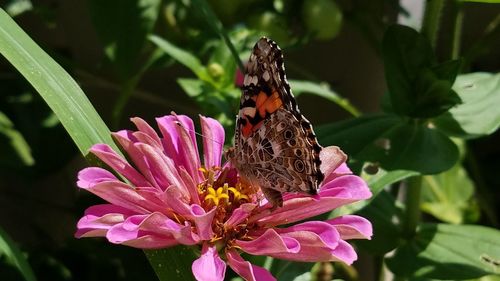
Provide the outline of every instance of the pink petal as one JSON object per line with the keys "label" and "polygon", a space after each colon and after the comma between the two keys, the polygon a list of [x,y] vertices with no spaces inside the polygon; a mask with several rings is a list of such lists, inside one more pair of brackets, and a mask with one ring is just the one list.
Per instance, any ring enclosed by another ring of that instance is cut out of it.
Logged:
{"label": "pink petal", "polygon": [[[280,235],[289,237],[293,237],[299,241],[301,247],[307,243],[315,244],[320,243],[318,246],[326,246],[332,249],[337,247],[340,236],[336,228],[328,223],[321,221],[309,221],[302,223],[298,224],[285,228],[277,228],[276,230]],[[318,241],[312,241],[318,239]]]}
{"label": "pink petal", "polygon": [[263,268],[252,264],[250,262],[243,260],[239,254],[234,250],[230,250],[226,252],[227,261],[230,267],[239,275],[248,281],[275,281],[276,279],[272,276],[270,272]]}
{"label": "pink petal", "polygon": [[318,221],[309,221],[311,222],[306,222],[286,228],[276,230],[281,236],[296,240],[300,245],[300,251],[295,253],[284,252],[271,254],[271,256],[284,259],[299,261],[306,261],[310,262],[321,261],[328,261],[333,260],[332,251],[338,247],[340,242],[340,236],[335,227],[324,222]]}
{"label": "pink petal", "polygon": [[[299,250],[295,252],[287,251],[277,251],[265,254],[277,258],[290,260],[307,262],[330,261],[342,261],[349,264],[356,260],[357,256],[352,246],[340,239],[340,236],[335,227],[325,222],[317,221],[306,222],[286,228],[276,230],[283,240],[288,239],[294,240],[300,245]],[[247,249],[242,247],[245,252]]]}
{"label": "pink petal", "polygon": [[122,148],[133,163],[134,165],[150,184],[160,190],[161,190],[160,186],[156,181],[151,172],[148,164],[145,159],[146,157],[142,151],[136,147],[135,142],[136,144],[135,138],[130,131],[124,131],[124,130],[112,134],[115,141],[119,143]]}
{"label": "pink petal", "polygon": [[235,243],[238,246],[244,251],[251,254],[256,255],[273,255],[281,253],[298,253],[300,250],[300,246],[299,242],[295,239],[289,237],[281,236],[272,228],[266,230],[263,234],[257,237],[256,239],[249,241],[236,240]]}
{"label": "pink petal", "polygon": [[122,175],[130,181],[133,185],[138,186],[149,186],[150,184],[145,178],[122,157],[117,154],[109,145],[103,144],[96,144],[90,149],[90,153],[91,152],[108,165],[114,170]]}
{"label": "pink petal", "polygon": [[168,247],[179,244],[175,240],[169,237],[163,237],[155,235],[147,234],[139,234],[139,231],[130,231],[123,228],[121,224],[117,224],[108,231],[106,237],[109,242],[116,244],[120,244],[142,249],[155,249]]}
{"label": "pink petal", "polygon": [[193,233],[191,223],[186,222],[183,226],[167,217],[164,214],[157,212],[147,215],[138,215],[127,218],[123,223],[121,227],[127,231],[137,233],[139,236],[147,234],[154,236],[165,238],[173,238],[178,243],[186,245],[192,245],[196,244],[200,241],[199,236],[195,233]]}
{"label": "pink petal", "polygon": [[83,217],[78,221],[77,226],[77,231],[74,236],[78,238],[85,237],[92,237],[105,236],[108,229],[115,225],[124,221],[126,217],[133,214],[130,210],[117,206],[110,204],[104,204],[100,205],[95,205],[90,207],[86,209]]}
{"label": "pink petal", "polygon": [[336,227],[340,234],[343,240],[352,239],[371,239],[373,233],[372,230],[372,226],[370,222],[366,219],[362,217],[353,215],[347,215],[328,220],[326,222]]}
{"label": "pink petal", "polygon": [[[160,151],[151,146],[141,143],[136,144],[136,146],[144,155],[148,166],[152,175],[162,190],[164,190],[171,185],[175,185],[179,187],[184,187],[184,183],[180,180],[180,176],[175,165],[171,159],[167,157]],[[185,193],[184,196],[189,196],[186,189],[182,188],[181,192]]]}
{"label": "pink petal", "polygon": [[341,261],[349,265],[353,263],[357,259],[357,255],[353,247],[348,243],[342,240],[340,240],[338,245],[332,252],[332,257],[331,261]]}
{"label": "pink petal", "polygon": [[284,198],[284,206],[272,212],[268,210],[262,212],[250,218],[250,222],[256,221],[260,224],[270,226],[292,223],[327,212],[346,204],[369,198],[371,193],[366,184],[360,177],[352,175],[344,175],[333,180],[325,184],[320,190],[319,195],[313,196],[305,196],[301,194],[287,194]]}
{"label": "pink petal", "polygon": [[193,122],[189,117],[181,115],[170,115],[156,119],[163,136],[163,142],[165,150],[165,154],[172,158],[177,166],[183,166],[194,179],[197,183],[202,179],[201,174],[198,170],[201,166],[196,141]]}
{"label": "pink petal", "polygon": [[198,244],[199,240],[196,234],[192,233],[190,224],[182,226],[166,217],[160,213],[153,213],[149,215],[136,215],[128,217],[123,223],[117,224],[108,231],[106,237],[111,243],[122,244],[144,249],[153,248],[166,247],[179,244],[190,245]]}
{"label": "pink petal", "polygon": [[238,225],[251,215],[252,211],[257,207],[255,203],[245,203],[241,205],[238,208],[233,211],[229,219],[226,220],[224,224],[226,227],[230,227]]}
{"label": "pink petal", "polygon": [[163,205],[157,205],[141,196],[137,191],[128,185],[124,183],[120,182],[102,182],[91,187],[85,188],[85,189],[102,198],[110,203],[128,209],[137,213],[143,214],[152,212],[157,211],[166,211],[168,206],[166,203]]}
{"label": "pink petal", "polygon": [[162,146],[162,143],[158,135],[154,129],[146,122],[142,119],[137,117],[129,119],[135,124],[139,131],[147,135],[160,147]]}
{"label": "pink petal", "polygon": [[207,168],[220,167],[222,153],[222,149],[224,142],[225,135],[224,130],[222,126],[217,120],[201,116],[200,117],[203,138],[204,156],[204,166]]}
{"label": "pink petal", "polygon": [[193,218],[198,234],[201,239],[208,240],[214,237],[214,233],[212,227],[212,222],[217,210],[215,207],[208,212],[205,211],[201,206],[192,204],[191,207],[191,215]]}
{"label": "pink petal", "polygon": [[215,247],[213,246],[207,246],[206,243],[203,247],[201,256],[193,262],[192,266],[192,270],[193,274],[198,281],[220,281],[224,280],[226,268],[226,264],[224,262],[219,256]]}
{"label": "pink petal", "polygon": [[198,192],[197,183],[195,183],[193,178],[192,177],[183,167],[179,167],[179,171],[181,178],[181,179],[184,183],[184,185],[187,190],[187,192],[190,196],[190,201],[195,204],[201,204],[201,203]]}
{"label": "pink petal", "polygon": [[86,188],[91,187],[101,182],[108,181],[118,181],[118,179],[110,172],[104,169],[97,167],[90,167],[82,170],[78,173],[78,177],[77,186],[81,187],[82,188]]}
{"label": "pink petal", "polygon": [[347,160],[347,156],[339,147],[335,146],[329,146],[322,149],[320,153],[321,164],[320,169],[324,174],[326,178],[336,169]]}
{"label": "pink petal", "polygon": [[196,204],[189,204],[182,198],[178,188],[175,186],[170,186],[166,191],[166,198],[168,198],[169,205],[175,213],[186,218],[194,221],[198,234],[202,239],[208,240],[212,238],[214,234],[212,228],[213,219],[216,213],[216,207],[212,208],[209,212],[206,212],[200,205]]}

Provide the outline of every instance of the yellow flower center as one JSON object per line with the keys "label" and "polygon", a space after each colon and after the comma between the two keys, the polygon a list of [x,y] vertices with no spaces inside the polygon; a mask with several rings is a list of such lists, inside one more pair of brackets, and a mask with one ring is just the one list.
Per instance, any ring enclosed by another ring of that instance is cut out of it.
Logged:
{"label": "yellow flower center", "polygon": [[204,181],[198,184],[197,188],[202,206],[207,211],[211,211],[215,206],[216,210],[212,226],[215,235],[210,241],[224,244],[236,236],[243,236],[247,225],[242,225],[228,229],[224,226],[224,222],[229,218],[234,210],[244,203],[252,202],[256,200],[256,189],[238,180],[227,178],[227,170],[222,170],[218,167],[208,169],[203,167],[199,169],[204,174]]}

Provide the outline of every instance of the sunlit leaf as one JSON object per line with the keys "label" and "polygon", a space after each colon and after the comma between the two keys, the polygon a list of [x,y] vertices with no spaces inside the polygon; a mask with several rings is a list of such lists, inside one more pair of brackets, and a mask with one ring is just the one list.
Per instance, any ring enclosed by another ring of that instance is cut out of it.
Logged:
{"label": "sunlit leaf", "polygon": [[423,177],[422,202],[421,206],[423,210],[429,213],[435,217],[445,222],[456,224],[460,224],[466,222],[470,222],[475,218],[477,219],[479,210],[473,197],[474,193],[474,184],[468,176],[464,168],[460,165],[455,165],[453,168],[437,175]]}
{"label": "sunlit leaf", "polygon": [[500,74],[482,73],[469,73],[471,74],[459,75],[453,87],[463,101],[463,103],[454,107],[447,113],[435,119],[434,122],[439,129],[451,135],[468,138],[477,137],[484,135],[490,134],[497,130],[500,125],[500,111],[497,106],[500,104]]}
{"label": "sunlit leaf", "polygon": [[500,255],[500,231],[495,229],[482,226],[470,225],[424,224],[418,229],[414,239],[399,247],[394,256],[386,260],[389,269],[401,278],[414,278],[420,280],[436,279],[449,280],[462,280],[476,278],[491,274],[497,274],[499,270],[498,264]]}

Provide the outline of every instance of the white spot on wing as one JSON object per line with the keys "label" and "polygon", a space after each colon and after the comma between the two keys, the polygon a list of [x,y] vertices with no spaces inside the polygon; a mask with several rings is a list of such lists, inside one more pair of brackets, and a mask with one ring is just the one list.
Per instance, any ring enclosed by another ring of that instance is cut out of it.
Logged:
{"label": "white spot on wing", "polygon": [[270,77],[270,75],[268,71],[267,70],[263,73],[262,77],[263,75],[263,78],[266,82],[269,81]]}
{"label": "white spot on wing", "polygon": [[250,82],[250,77],[249,75],[245,75],[244,78],[244,83],[242,83],[246,86],[248,86]]}
{"label": "white spot on wing", "polygon": [[253,76],[251,80],[251,82],[252,84],[257,85],[258,81],[258,77],[257,76]]}
{"label": "white spot on wing", "polygon": [[256,113],[256,108],[254,107],[245,107],[241,109],[242,116],[249,115],[247,116],[254,117]]}

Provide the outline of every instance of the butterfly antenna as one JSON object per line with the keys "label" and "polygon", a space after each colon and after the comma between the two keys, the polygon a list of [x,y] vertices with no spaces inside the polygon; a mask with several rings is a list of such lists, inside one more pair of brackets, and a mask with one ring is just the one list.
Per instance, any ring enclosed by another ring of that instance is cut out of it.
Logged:
{"label": "butterfly antenna", "polygon": [[174,121],[175,124],[187,131],[201,137],[205,139],[212,140],[210,141],[214,142],[223,146],[224,144],[224,143],[214,139],[207,136],[185,127],[180,121]]}

